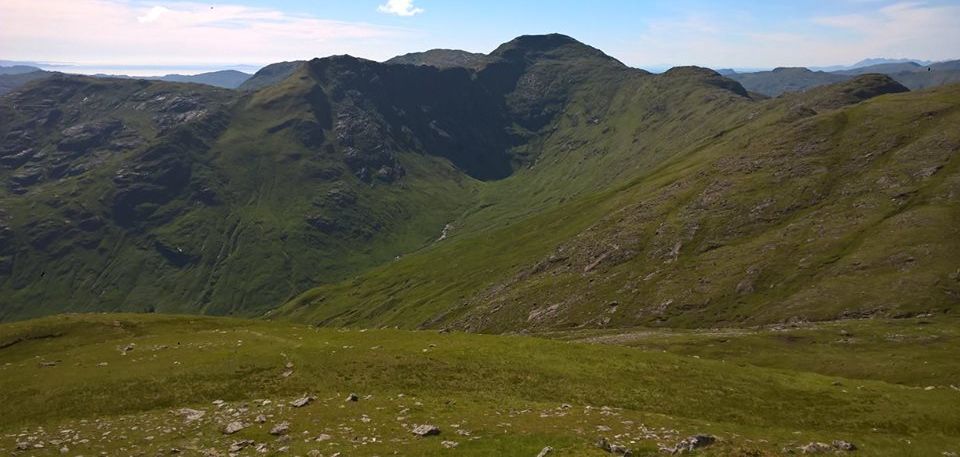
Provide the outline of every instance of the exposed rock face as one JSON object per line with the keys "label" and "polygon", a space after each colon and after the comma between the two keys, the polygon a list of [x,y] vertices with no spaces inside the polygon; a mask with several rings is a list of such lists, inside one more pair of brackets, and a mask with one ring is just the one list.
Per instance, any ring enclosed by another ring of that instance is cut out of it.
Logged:
{"label": "exposed rock face", "polygon": [[123,126],[121,121],[113,119],[107,119],[75,125],[66,129],[61,132],[62,138],[58,144],[59,148],[66,151],[82,151],[102,145],[109,139],[111,135],[119,131]]}

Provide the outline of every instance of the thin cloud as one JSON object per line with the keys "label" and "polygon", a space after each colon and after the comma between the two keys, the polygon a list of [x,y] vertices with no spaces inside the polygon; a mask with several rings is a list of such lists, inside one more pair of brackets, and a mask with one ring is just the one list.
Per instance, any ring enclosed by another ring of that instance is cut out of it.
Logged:
{"label": "thin cloud", "polygon": [[413,0],[388,0],[385,4],[378,6],[378,11],[382,13],[403,16],[413,16],[424,12],[426,10],[414,6]]}
{"label": "thin cloud", "polygon": [[168,9],[162,6],[155,6],[149,9],[145,15],[137,17],[138,22],[143,23],[148,23],[153,22],[160,18],[160,16],[169,11]]}
{"label": "thin cloud", "polygon": [[960,57],[960,27],[956,27],[956,18],[960,17],[960,6],[950,5],[939,6],[913,2],[903,2],[880,7],[865,7],[861,13],[830,16],[786,18],[778,22],[763,22],[744,16],[693,15],[664,18],[648,22],[644,28],[630,40],[611,47],[610,51],[624,61],[636,65],[664,65],[697,64],[716,68],[737,67],[822,66],[853,63],[868,57],[912,58],[930,60],[945,60]]}
{"label": "thin cloud", "polygon": [[[960,29],[955,22],[960,16],[960,6],[952,5],[930,5],[918,2],[903,2],[889,5],[878,9],[874,12],[857,15],[844,15],[820,17],[814,19],[814,23],[851,34],[850,46],[865,56],[903,57],[920,58],[935,60],[957,58],[960,53]],[[921,51],[925,55],[914,55]]]}
{"label": "thin cloud", "polygon": [[128,0],[0,0],[0,17],[4,18],[4,26],[0,28],[0,42],[4,43],[2,58],[18,60],[39,60],[86,63],[147,64],[235,63],[239,62],[264,63],[346,53],[372,58],[386,58],[401,52],[403,38],[417,35],[413,30],[355,22],[338,21],[303,15],[294,15],[279,10],[230,4],[203,4],[184,2],[172,2],[150,7]]}

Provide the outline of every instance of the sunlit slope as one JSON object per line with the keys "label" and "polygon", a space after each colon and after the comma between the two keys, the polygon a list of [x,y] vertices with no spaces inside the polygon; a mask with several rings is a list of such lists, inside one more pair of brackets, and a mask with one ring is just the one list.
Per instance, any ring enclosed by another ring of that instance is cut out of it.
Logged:
{"label": "sunlit slope", "polygon": [[688,326],[735,325],[862,316],[889,316],[951,312],[960,301],[958,185],[957,155],[960,133],[956,128],[960,90],[956,85],[916,93],[884,94],[903,90],[885,77],[869,76],[799,96],[754,103],[743,108],[735,102],[725,114],[730,127],[675,153],[641,177],[614,190],[595,193],[478,233],[468,233],[346,282],[320,287],[289,303],[281,312],[295,319],[328,324],[448,327],[497,332],[529,329],[651,325]]}
{"label": "sunlit slope", "polygon": [[[713,435],[718,442],[698,451],[702,455],[774,455],[815,442],[847,441],[858,447],[857,455],[936,455],[957,450],[960,434],[955,391],[936,383],[931,390],[866,379],[854,380],[783,369],[758,368],[747,363],[705,359],[605,345],[578,344],[519,337],[383,330],[341,331],[278,323],[177,316],[77,315],[0,325],[0,414],[0,449],[9,453],[22,444],[30,455],[59,455],[64,446],[71,455],[166,453],[175,448],[185,454],[225,455],[236,442],[250,454],[258,447],[268,453],[352,455],[535,455],[549,445],[556,455],[608,455],[594,446],[600,436],[634,451],[634,455],[654,454],[694,434]],[[441,429],[438,436],[415,437],[413,427],[429,423]],[[305,396],[315,399],[304,407],[292,407],[289,403]],[[234,421],[243,428],[230,436],[222,431]],[[855,335],[860,332],[855,322],[845,327]],[[456,449],[444,448],[443,441],[456,442]],[[288,430],[269,434],[285,422]]]}

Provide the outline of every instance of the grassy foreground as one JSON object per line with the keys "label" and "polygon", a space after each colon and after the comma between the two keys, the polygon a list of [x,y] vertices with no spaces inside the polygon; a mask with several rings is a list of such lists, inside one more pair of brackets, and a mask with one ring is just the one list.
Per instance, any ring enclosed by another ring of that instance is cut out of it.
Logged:
{"label": "grassy foreground", "polygon": [[[944,348],[956,347],[956,322],[942,318],[925,325],[917,321],[845,321],[843,330],[863,343],[831,352],[808,341],[837,336],[838,327],[785,329],[776,334],[800,349],[769,344],[774,331],[740,331],[721,337],[700,332],[659,332],[606,341],[644,346],[635,348],[525,337],[385,330],[333,330],[281,323],[214,318],[147,315],[68,315],[0,325],[0,455],[43,455],[228,455],[233,444],[237,455],[499,455],[535,456],[548,445],[554,456],[607,455],[594,444],[601,436],[632,449],[634,455],[653,455],[696,433],[715,435],[719,442],[696,451],[700,455],[780,455],[811,442],[851,441],[860,449],[849,455],[928,456],[960,451],[960,392],[949,385],[960,365]],[[899,372],[884,371],[870,351],[899,339],[907,342],[888,357],[903,361]],[[420,438],[410,432],[419,423],[439,426],[440,435]],[[296,409],[288,403],[307,394],[316,398],[311,404]],[[231,436],[221,432],[232,421],[247,426]],[[567,335],[563,337],[596,341],[611,335]],[[283,435],[268,432],[285,421],[290,429]],[[914,370],[928,360],[935,369]],[[350,393],[357,393],[358,401],[345,401]],[[835,368],[816,366],[817,359]]]}

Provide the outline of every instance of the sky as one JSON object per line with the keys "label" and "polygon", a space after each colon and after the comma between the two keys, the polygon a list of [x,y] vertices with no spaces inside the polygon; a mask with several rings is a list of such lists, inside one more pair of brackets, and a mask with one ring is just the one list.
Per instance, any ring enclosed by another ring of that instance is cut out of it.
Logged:
{"label": "sky", "polygon": [[850,64],[869,57],[906,58],[940,61],[960,58],[960,0],[898,1],[870,0],[803,0],[781,1],[703,0],[281,0],[151,1],[133,0],[0,0],[0,60],[71,64],[81,72],[103,69],[126,69],[127,74],[153,74],[174,68],[188,74],[215,68],[236,68],[253,70],[268,63],[344,54],[381,61],[399,54],[435,48],[450,48],[487,53],[506,41],[523,34],[563,33],[600,49],[631,66],[656,70],[677,65],[700,65],[715,68],[771,68],[779,66],[823,66]]}

